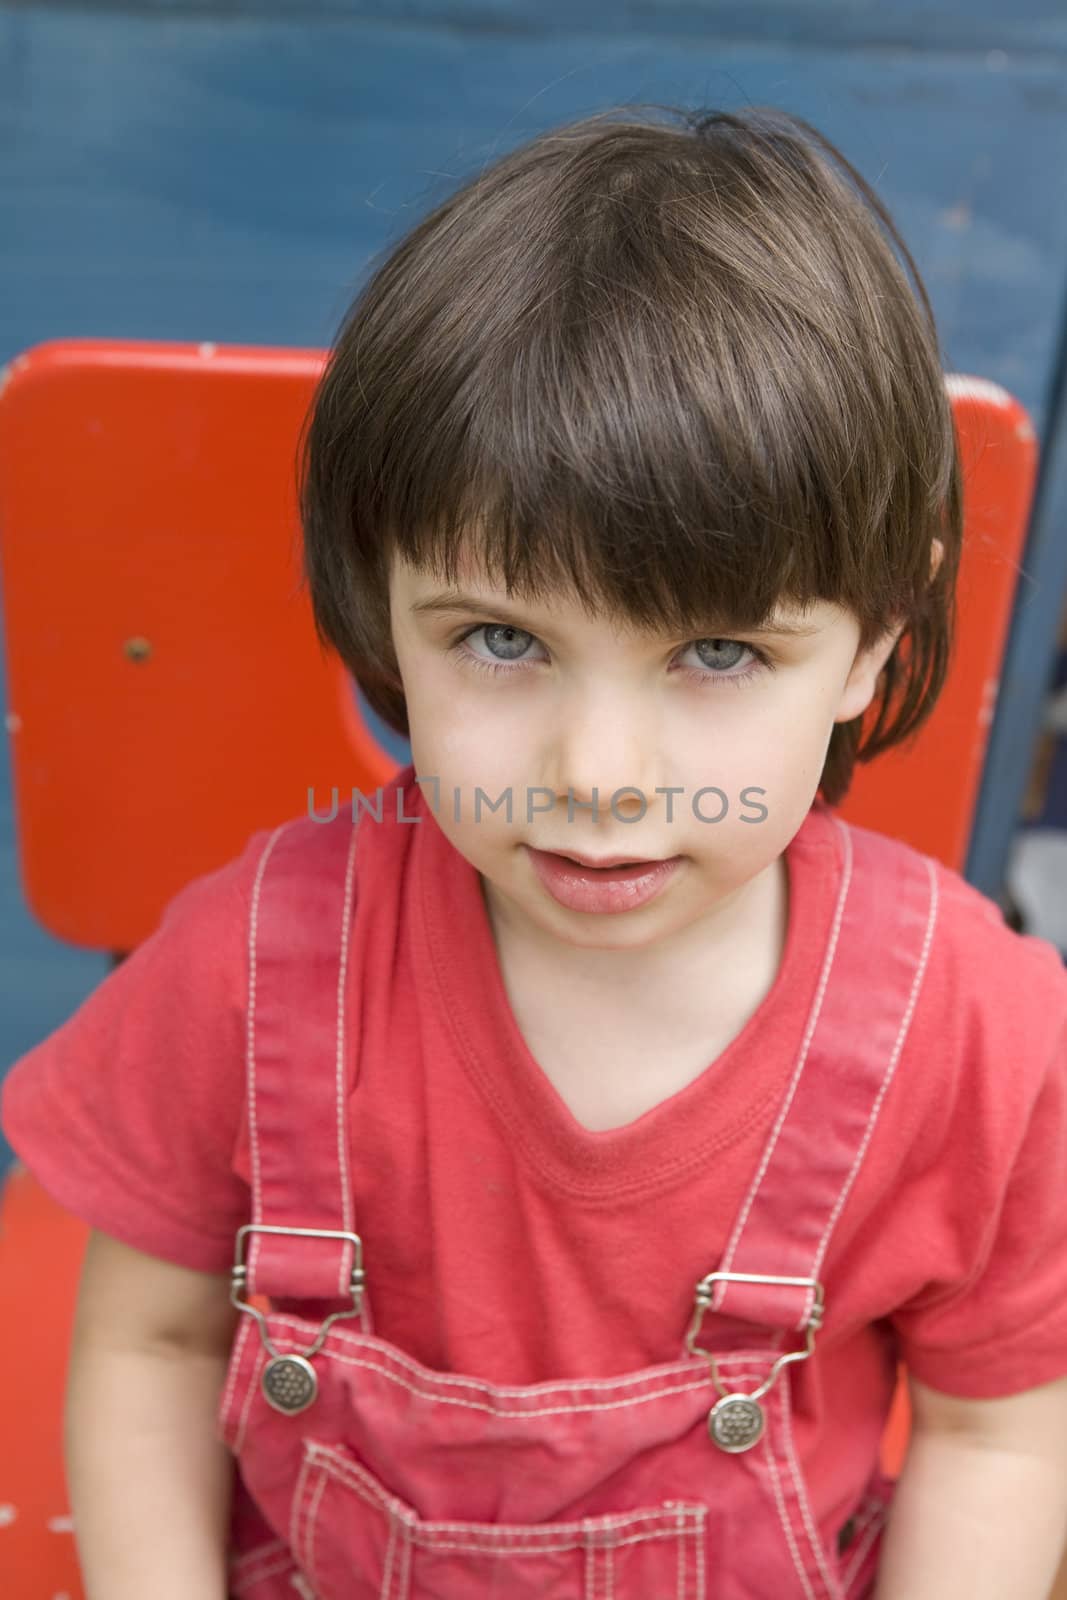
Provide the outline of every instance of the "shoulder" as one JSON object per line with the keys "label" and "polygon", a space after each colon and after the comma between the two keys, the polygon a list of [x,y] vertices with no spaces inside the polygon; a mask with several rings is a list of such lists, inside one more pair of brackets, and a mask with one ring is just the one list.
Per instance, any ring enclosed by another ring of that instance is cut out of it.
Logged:
{"label": "shoulder", "polygon": [[[268,861],[282,839],[305,836],[305,818],[252,832],[229,858],[189,879],[165,903],[155,929],[106,976],[75,1012],[38,1050],[51,1054],[64,1044],[94,1057],[99,1071],[118,1053],[136,1062],[139,1078],[150,1076],[147,1066],[165,1056],[172,1074],[180,1062],[184,1081],[206,1095],[221,1084],[217,1053],[223,1040],[240,1040],[247,1001],[250,935],[254,929],[255,907]],[[166,1079],[161,1069],[158,1082],[165,1088]]]}
{"label": "shoulder", "polygon": [[929,935],[908,1043],[908,1053],[921,1073],[920,1100],[928,1094],[947,1112],[980,1113],[1025,1120],[1052,1074],[1067,1074],[1067,967],[1059,950],[1046,940],[1010,929],[997,903],[948,866],[907,843],[846,823],[850,836],[873,842],[871,869],[884,874],[888,894],[910,874],[928,884]]}
{"label": "shoulder", "polygon": [[1067,1021],[1067,966],[1060,951],[1047,940],[1009,928],[997,903],[944,863],[905,842],[836,817],[853,841],[861,840],[872,845],[870,868],[884,878],[887,892],[907,877],[924,881],[929,888],[932,966],[938,982],[951,986],[950,998],[982,1007],[993,1014],[1018,1016],[1020,1002],[1037,997],[1061,1011],[1061,1018]]}
{"label": "shoulder", "polygon": [[1067,1025],[1067,966],[1060,951],[1048,941],[1010,928],[996,902],[973,886],[958,872],[935,859],[911,852],[929,866],[936,894],[936,916],[932,948],[931,981],[941,1004],[978,1023],[993,1036],[1037,1047],[1042,1039],[1057,1040]]}
{"label": "shoulder", "polygon": [[230,859],[190,880],[169,900],[154,931],[110,973],[63,1024],[14,1064],[3,1081],[2,1122],[12,1147],[59,1203],[99,1230],[134,1247],[201,1270],[222,1270],[248,1208],[246,1101],[247,1018],[253,967],[249,954],[256,902],[271,857],[284,843],[293,846],[297,871],[316,851],[315,823],[304,820],[254,832]]}
{"label": "shoulder", "polygon": [[351,817],[342,812],[326,820],[305,815],[287,819],[272,827],[259,829],[250,834],[241,848],[223,863],[192,878],[168,902],[149,944],[167,934],[171,940],[209,926],[229,934],[232,945],[239,930],[247,933],[265,882],[284,882],[291,889],[320,876],[333,876],[343,871],[352,853],[350,848],[356,829]]}

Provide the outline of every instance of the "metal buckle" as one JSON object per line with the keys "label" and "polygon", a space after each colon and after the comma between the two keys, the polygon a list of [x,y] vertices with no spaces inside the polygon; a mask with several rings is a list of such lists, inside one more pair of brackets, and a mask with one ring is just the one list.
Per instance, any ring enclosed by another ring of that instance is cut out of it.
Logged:
{"label": "metal buckle", "polygon": [[365,1279],[361,1238],[354,1232],[249,1224],[241,1227],[236,1235],[235,1258],[231,1274],[230,1300],[236,1309],[248,1312],[256,1318],[264,1346],[275,1360],[282,1358],[271,1342],[265,1318],[258,1308],[240,1297],[247,1285],[247,1266],[245,1260],[245,1242],[248,1236],[255,1233],[345,1240],[352,1243],[354,1248],[353,1264],[349,1285],[354,1309],[331,1313],[322,1325],[314,1343],[303,1355],[305,1361],[320,1350],[330,1327],[338,1320],[362,1315]]}
{"label": "metal buckle", "polygon": [[810,1289],[813,1294],[812,1310],[805,1325],[806,1339],[804,1348],[783,1353],[777,1357],[766,1380],[759,1388],[746,1398],[755,1402],[769,1391],[783,1368],[788,1364],[805,1360],[813,1353],[815,1333],[822,1324],[825,1311],[825,1295],[822,1283],[813,1278],[727,1272],[713,1272],[700,1281],[696,1287],[693,1313],[684,1343],[689,1352],[709,1360],[713,1384],[722,1399],[735,1398],[735,1392],[725,1390],[719,1377],[715,1355],[696,1343],[705,1313],[712,1301],[712,1286],[719,1282],[731,1281],[777,1285]]}

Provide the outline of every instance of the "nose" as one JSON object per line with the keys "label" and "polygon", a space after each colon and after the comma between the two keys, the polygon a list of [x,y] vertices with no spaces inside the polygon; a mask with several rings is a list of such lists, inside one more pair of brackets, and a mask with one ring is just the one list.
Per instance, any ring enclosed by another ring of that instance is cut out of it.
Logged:
{"label": "nose", "polygon": [[556,805],[566,808],[569,792],[578,817],[593,819],[595,803],[598,826],[618,820],[630,822],[652,813],[663,801],[654,791],[663,780],[656,775],[659,764],[659,731],[651,708],[643,708],[639,698],[619,684],[610,683],[570,689],[565,704],[556,708],[555,726],[549,731],[549,762],[544,784],[556,797]]}

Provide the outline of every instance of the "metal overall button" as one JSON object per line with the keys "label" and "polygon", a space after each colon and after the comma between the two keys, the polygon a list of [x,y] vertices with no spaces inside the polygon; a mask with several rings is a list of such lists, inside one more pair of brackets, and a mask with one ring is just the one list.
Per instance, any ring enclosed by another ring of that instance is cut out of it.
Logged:
{"label": "metal overall button", "polygon": [[752,1396],[737,1394],[724,1394],[711,1410],[708,1419],[708,1429],[713,1442],[728,1453],[738,1453],[748,1450],[758,1442],[764,1431],[765,1419],[763,1409]]}
{"label": "metal overall button", "polygon": [[[263,1344],[271,1358],[265,1366],[261,1379],[261,1389],[266,1400],[276,1410],[287,1415],[299,1414],[313,1404],[318,1395],[318,1379],[310,1360],[322,1347],[326,1334],[335,1321],[361,1314],[365,1280],[362,1262],[362,1241],[354,1232],[257,1225],[244,1225],[237,1233],[235,1259],[232,1271],[230,1299],[236,1309],[248,1312],[256,1318]],[[333,1313],[324,1321],[314,1342],[303,1354],[281,1354],[272,1343],[265,1318],[258,1308],[241,1298],[247,1286],[247,1268],[245,1260],[245,1239],[253,1233],[345,1240],[353,1244],[353,1264],[349,1285],[354,1309]]]}
{"label": "metal overall button", "polygon": [[317,1396],[317,1377],[309,1360],[299,1355],[276,1356],[266,1366],[261,1377],[261,1387],[267,1401],[277,1410],[287,1414],[297,1414],[312,1404]]}
{"label": "metal overall button", "polygon": [[[707,1423],[710,1438],[717,1447],[727,1453],[742,1453],[754,1447],[763,1436],[766,1421],[764,1409],[759,1403],[787,1364],[804,1360],[812,1354],[815,1333],[822,1323],[825,1304],[823,1286],[816,1279],[739,1273],[717,1272],[702,1279],[696,1288],[694,1310],[686,1337],[686,1347],[691,1353],[708,1359],[713,1383],[720,1397],[709,1413]],[[812,1310],[805,1325],[806,1343],[803,1349],[784,1353],[776,1359],[766,1380],[753,1393],[745,1394],[727,1390],[720,1379],[715,1354],[696,1344],[705,1312],[711,1305],[713,1284],[731,1281],[809,1288],[812,1292]]]}

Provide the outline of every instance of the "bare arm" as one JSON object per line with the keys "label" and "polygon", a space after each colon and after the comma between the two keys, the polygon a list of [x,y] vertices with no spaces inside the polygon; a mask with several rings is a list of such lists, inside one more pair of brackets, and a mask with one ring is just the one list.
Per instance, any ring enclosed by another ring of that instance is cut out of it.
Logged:
{"label": "bare arm", "polygon": [[90,1234],[79,1293],[67,1388],[65,1423],[65,1462],[78,1550],[88,1600],[226,1600],[226,1541],[232,1484],[232,1457],[215,1434],[215,1417],[237,1314],[228,1302],[228,1277],[190,1271],[136,1251],[97,1231]]}
{"label": "bare arm", "polygon": [[1067,1535],[1067,1378],[998,1400],[966,1400],[935,1391],[911,1379],[912,1434],[884,1545],[875,1600],[1021,1600],[1047,1600]]}
{"label": "bare arm", "polygon": [[1049,1600],[1067,1600],[1067,1550],[1065,1550],[1056,1579],[1049,1596]]}

